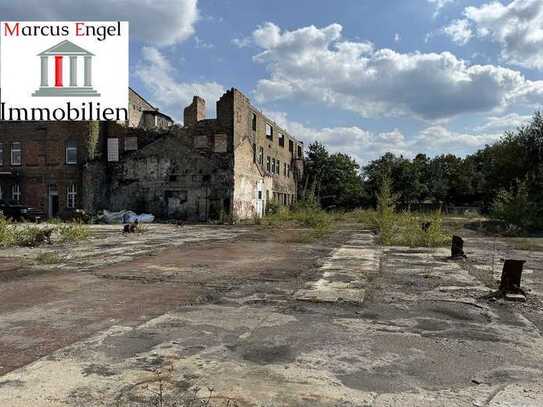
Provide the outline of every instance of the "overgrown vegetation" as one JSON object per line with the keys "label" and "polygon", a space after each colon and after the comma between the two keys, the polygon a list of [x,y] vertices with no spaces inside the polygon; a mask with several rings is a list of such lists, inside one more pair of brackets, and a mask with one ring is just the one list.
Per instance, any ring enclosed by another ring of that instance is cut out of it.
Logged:
{"label": "overgrown vegetation", "polygon": [[275,205],[268,207],[268,212],[264,218],[259,223],[268,227],[298,229],[298,230],[290,232],[290,240],[300,242],[309,242],[324,237],[333,230],[333,215],[321,209],[316,205],[314,200],[308,199],[299,202],[291,207]]}
{"label": "overgrown vegetation", "polygon": [[[408,211],[397,212],[395,209],[396,199],[392,193],[390,178],[384,176],[381,182],[381,187],[377,196],[377,211],[368,213],[374,220],[374,225],[379,232],[379,239],[380,243],[387,246],[391,245],[415,247],[437,247],[449,244],[451,237],[443,230],[443,218],[441,212],[435,211],[429,214],[418,214]],[[371,217],[361,215],[361,221],[364,223],[371,223]]]}
{"label": "overgrown vegetation", "polygon": [[4,248],[17,246],[24,247],[36,247],[46,243],[51,243],[55,241],[62,243],[76,242],[90,238],[90,230],[88,226],[80,223],[49,223],[44,226],[24,224],[17,224],[0,216],[0,247]]}
{"label": "overgrown vegetation", "polygon": [[308,147],[306,167],[304,171],[304,192],[315,195],[321,207],[330,210],[351,210],[357,208],[373,208],[377,206],[381,182],[384,176],[390,177],[390,190],[396,199],[397,209],[403,211],[420,211],[445,210],[450,206],[478,209],[505,224],[510,230],[531,231],[543,230],[543,115],[537,111],[530,123],[504,135],[499,141],[463,158],[448,154],[432,157],[420,153],[412,159],[388,153],[360,168],[352,158],[344,154],[330,154],[322,144],[315,142]]}

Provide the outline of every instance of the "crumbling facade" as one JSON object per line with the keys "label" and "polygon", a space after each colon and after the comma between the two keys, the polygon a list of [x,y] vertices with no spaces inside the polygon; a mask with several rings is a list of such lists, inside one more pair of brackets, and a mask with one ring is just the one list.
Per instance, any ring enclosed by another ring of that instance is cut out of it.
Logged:
{"label": "crumbling facade", "polygon": [[48,217],[54,217],[66,210],[83,208],[92,214],[104,209],[113,210],[130,209],[139,212],[149,212],[158,217],[200,221],[217,220],[243,220],[262,216],[267,205],[273,201],[286,206],[296,201],[303,168],[303,145],[252,106],[248,98],[236,89],[230,89],[216,103],[217,118],[206,119],[206,103],[202,98],[195,96],[191,105],[184,109],[184,127],[174,125],[165,119],[164,125],[145,124],[146,101],[132,91],[133,101],[141,105],[141,109],[130,109],[138,113],[127,123],[97,122],[0,122],[0,199],[41,209]]}
{"label": "crumbling facade", "polygon": [[[126,151],[115,165],[109,164],[111,181],[108,207],[114,210],[130,208],[140,211],[150,212],[160,217],[187,219],[203,221],[225,219],[242,220],[262,216],[268,203],[274,200],[280,204],[289,205],[297,199],[299,182],[303,169],[303,144],[295,139],[251,105],[248,98],[236,89],[230,89],[216,104],[217,118],[206,119],[206,103],[202,98],[195,96],[191,105],[184,109],[184,127],[170,127],[166,133],[157,133],[149,144],[141,145],[136,151]],[[134,131],[128,128],[123,137],[128,137]]]}

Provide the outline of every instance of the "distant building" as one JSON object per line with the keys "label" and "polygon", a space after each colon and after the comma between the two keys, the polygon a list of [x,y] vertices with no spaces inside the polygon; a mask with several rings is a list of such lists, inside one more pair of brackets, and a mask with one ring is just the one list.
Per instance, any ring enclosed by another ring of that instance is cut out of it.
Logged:
{"label": "distant building", "polygon": [[131,88],[129,88],[129,103],[128,110],[129,116],[128,125],[129,127],[150,129],[157,128],[165,129],[173,125],[174,121],[167,115],[159,111],[159,109],[153,106],[139,94]]}
{"label": "distant building", "polygon": [[269,202],[288,205],[296,201],[303,170],[303,144],[258,111],[240,91],[232,88],[217,101],[217,118],[207,120],[205,101],[197,96],[184,111],[184,127],[173,125],[173,121],[153,107],[134,91],[130,89],[131,111],[129,123],[97,122],[0,122],[0,199],[20,203],[41,209],[51,218],[63,211],[80,208],[92,213],[105,209],[112,210],[130,209],[140,212],[151,212],[158,217],[205,221],[225,219],[240,220],[262,216]]}

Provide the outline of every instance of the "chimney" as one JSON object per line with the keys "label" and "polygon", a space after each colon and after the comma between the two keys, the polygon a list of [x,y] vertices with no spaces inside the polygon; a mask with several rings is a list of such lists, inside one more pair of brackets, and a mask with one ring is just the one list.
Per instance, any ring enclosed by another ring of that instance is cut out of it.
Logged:
{"label": "chimney", "polygon": [[206,117],[206,103],[204,99],[198,96],[194,96],[192,104],[188,106],[184,109],[184,126],[192,126],[196,125],[198,121],[204,120]]}

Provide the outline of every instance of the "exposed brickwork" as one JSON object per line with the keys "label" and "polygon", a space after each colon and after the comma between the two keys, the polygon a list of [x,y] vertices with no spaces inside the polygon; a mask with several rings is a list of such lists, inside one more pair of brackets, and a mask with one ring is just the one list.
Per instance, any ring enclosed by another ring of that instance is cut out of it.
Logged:
{"label": "exposed brickwork", "polygon": [[[161,217],[197,220],[227,219],[240,220],[261,216],[267,204],[272,200],[286,205],[296,201],[298,184],[303,168],[303,161],[297,159],[298,148],[303,146],[251,105],[249,99],[235,88],[223,95],[217,103],[217,119],[205,119],[205,100],[195,96],[192,104],[185,109],[185,127],[169,126],[165,128],[134,128],[115,123],[78,122],[0,123],[0,138],[4,152],[4,164],[1,168],[0,184],[5,197],[10,193],[13,185],[20,185],[24,204],[38,208],[53,216],[64,210],[67,204],[67,188],[75,183],[77,192],[76,207],[94,213],[102,209],[115,210],[130,209],[139,212],[149,212]],[[22,146],[22,164],[19,168],[10,164],[10,149],[13,142],[20,142]],[[77,164],[67,164],[67,145],[77,146]],[[118,146],[118,151],[106,151],[108,146]],[[273,128],[273,138],[265,136]],[[58,195],[58,209],[55,203]]]}
{"label": "exposed brickwork", "polygon": [[192,104],[188,106],[184,109],[184,126],[194,126],[200,121],[205,120],[206,116],[206,104],[205,100],[198,96],[194,96]]}
{"label": "exposed brickwork", "polygon": [[[3,164],[0,168],[0,183],[3,193],[4,200],[11,202],[13,189],[17,184],[22,192],[20,203],[40,209],[47,214],[55,216],[66,208],[67,202],[66,190],[70,185],[75,184],[78,193],[76,205],[81,207],[82,173],[84,164],[88,159],[88,153],[90,145],[89,137],[91,124],[87,122],[1,122],[0,127],[0,141],[3,145]],[[20,143],[22,151],[21,165],[12,165],[11,153],[14,143]],[[77,147],[77,164],[66,164],[66,148],[69,144]],[[49,198],[49,189],[57,191],[57,198]],[[52,208],[53,200],[58,199],[58,207]]]}

